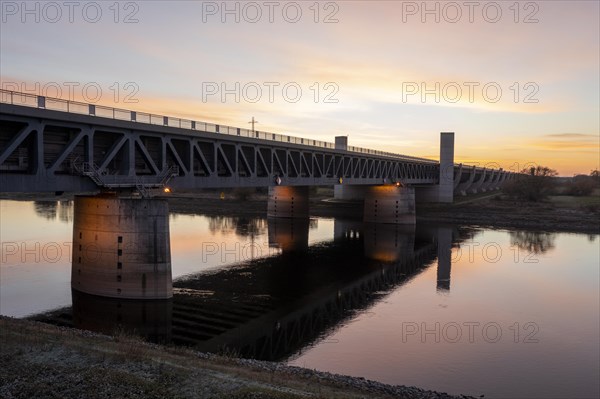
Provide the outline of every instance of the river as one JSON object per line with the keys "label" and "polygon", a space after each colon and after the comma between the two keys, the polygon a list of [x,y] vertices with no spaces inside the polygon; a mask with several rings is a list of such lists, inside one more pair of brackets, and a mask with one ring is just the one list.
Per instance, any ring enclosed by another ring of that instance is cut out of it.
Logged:
{"label": "river", "polygon": [[599,397],[600,350],[599,237],[595,235],[522,231],[515,229],[486,229],[470,226],[419,224],[415,228],[365,225],[357,221],[318,217],[302,223],[254,217],[170,213],[171,258],[175,295],[173,301],[139,305],[108,301],[70,291],[73,208],[72,201],[0,201],[0,232],[2,247],[0,270],[0,313],[109,332],[120,322],[152,340],[197,346],[201,351],[228,348],[232,353],[396,384],[409,385],[456,394],[484,395],[488,398],[530,398]]}

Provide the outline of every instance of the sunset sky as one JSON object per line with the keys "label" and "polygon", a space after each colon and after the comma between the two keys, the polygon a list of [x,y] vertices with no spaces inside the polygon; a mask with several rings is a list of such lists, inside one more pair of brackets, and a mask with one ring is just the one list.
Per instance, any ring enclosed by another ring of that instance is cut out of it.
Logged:
{"label": "sunset sky", "polygon": [[349,135],[349,144],[417,156],[437,158],[440,131],[456,132],[455,161],[483,165],[492,161],[512,171],[531,162],[556,168],[563,177],[600,168],[600,39],[598,1],[470,2],[339,1],[205,2],[196,1],[104,2],[2,2],[0,73],[2,88],[84,101],[247,128],[252,117],[259,121],[256,129],[329,141],[337,135]]}

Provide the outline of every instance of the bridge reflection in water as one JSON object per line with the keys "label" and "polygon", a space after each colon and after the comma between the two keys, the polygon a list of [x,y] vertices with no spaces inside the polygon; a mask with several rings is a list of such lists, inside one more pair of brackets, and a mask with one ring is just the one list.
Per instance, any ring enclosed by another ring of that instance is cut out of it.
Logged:
{"label": "bridge reflection in water", "polygon": [[151,341],[192,346],[202,351],[235,353],[240,356],[267,360],[281,360],[289,357],[311,343],[325,337],[352,317],[370,307],[389,293],[438,261],[437,290],[448,290],[450,286],[451,250],[452,241],[464,238],[464,231],[446,227],[384,225],[335,220],[333,241],[308,245],[309,219],[268,219],[269,245],[281,248],[280,254],[211,272],[186,277],[173,282],[173,298],[164,300],[129,300],[100,297],[73,291],[73,307],[33,317],[46,321],[104,333],[125,332],[137,334]]}

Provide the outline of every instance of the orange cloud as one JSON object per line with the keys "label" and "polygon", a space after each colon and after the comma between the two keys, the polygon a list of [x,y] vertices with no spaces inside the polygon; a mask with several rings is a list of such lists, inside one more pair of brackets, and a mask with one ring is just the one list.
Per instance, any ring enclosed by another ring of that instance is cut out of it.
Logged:
{"label": "orange cloud", "polygon": [[562,133],[558,134],[548,134],[534,140],[530,141],[529,145],[547,150],[565,151],[566,150],[595,150],[597,155],[600,150],[600,136],[591,134],[571,133]]}

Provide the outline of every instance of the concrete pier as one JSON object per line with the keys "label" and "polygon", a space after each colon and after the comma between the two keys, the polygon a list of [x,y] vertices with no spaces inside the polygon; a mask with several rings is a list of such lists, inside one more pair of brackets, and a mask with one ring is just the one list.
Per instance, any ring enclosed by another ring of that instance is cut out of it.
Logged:
{"label": "concrete pier", "polygon": [[467,191],[473,184],[476,174],[476,166],[472,166],[471,168],[470,166],[470,173],[468,174],[468,178],[464,179],[464,181],[458,183],[455,187],[455,191],[459,193],[462,197],[467,195]]}
{"label": "concrete pier", "polygon": [[71,284],[73,289],[85,293],[107,297],[133,299],[166,299],[172,297],[172,284],[168,211],[167,200],[158,199],[145,199],[123,198],[107,195],[75,197],[74,208],[72,273]]}
{"label": "concrete pier", "polygon": [[334,186],[334,197],[336,200],[351,201],[360,201],[364,200],[367,193],[369,189],[369,186],[351,185],[338,184]]}
{"label": "concrete pier", "polygon": [[452,203],[454,194],[455,183],[454,168],[454,132],[442,132],[440,135],[440,156],[439,179],[439,184],[431,186],[420,186],[416,187],[416,198],[417,202]]}
{"label": "concrete pier", "polygon": [[415,195],[413,187],[405,187],[393,185],[386,185],[384,186],[373,186],[369,187],[364,200],[364,206],[363,221],[370,223],[399,224],[416,224],[415,205]]}
{"label": "concrete pier", "polygon": [[438,202],[443,203],[453,203],[454,187],[454,132],[442,132],[440,136],[440,179],[438,187],[439,190],[438,195]]}
{"label": "concrete pier", "polygon": [[277,218],[308,218],[309,214],[309,192],[307,186],[271,186],[269,189],[268,207],[267,216]]}
{"label": "concrete pier", "polygon": [[485,167],[481,172],[476,175],[478,175],[475,179],[473,183],[470,187],[468,191],[468,193],[475,194],[477,194],[483,186],[484,182],[485,181],[487,177],[486,176],[487,171]]}

